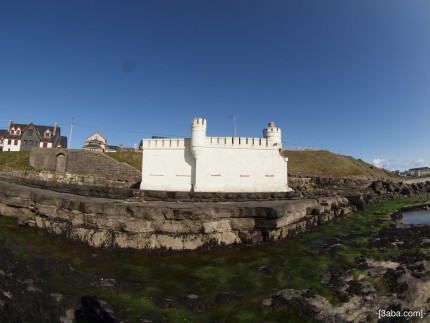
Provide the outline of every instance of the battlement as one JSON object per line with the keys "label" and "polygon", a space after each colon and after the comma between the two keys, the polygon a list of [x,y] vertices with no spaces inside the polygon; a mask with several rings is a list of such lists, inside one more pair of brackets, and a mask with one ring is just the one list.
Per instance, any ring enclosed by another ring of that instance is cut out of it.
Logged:
{"label": "battlement", "polygon": [[242,148],[265,149],[274,149],[276,150],[280,147],[273,146],[273,143],[269,139],[265,138],[241,137],[206,137],[205,147],[211,148],[215,147],[230,148]]}
{"label": "battlement", "polygon": [[[240,137],[206,137],[203,148],[236,148],[271,149],[277,150],[279,147],[273,145],[273,142],[266,138]],[[183,149],[190,145],[190,138],[167,138],[165,139],[149,139],[143,140],[142,145],[143,149]]]}
{"label": "battlement", "polygon": [[269,136],[281,136],[281,129],[277,127],[276,127],[274,122],[269,122],[268,127],[267,126],[264,130],[263,128],[263,134],[265,138]]}
{"label": "battlement", "polygon": [[183,149],[189,145],[190,138],[163,138],[161,139],[145,139],[142,141],[142,145],[143,149],[175,149],[175,148],[179,149]]}
{"label": "battlement", "polygon": [[207,124],[207,120],[204,118],[193,118],[192,121],[192,126],[199,126],[206,127]]}

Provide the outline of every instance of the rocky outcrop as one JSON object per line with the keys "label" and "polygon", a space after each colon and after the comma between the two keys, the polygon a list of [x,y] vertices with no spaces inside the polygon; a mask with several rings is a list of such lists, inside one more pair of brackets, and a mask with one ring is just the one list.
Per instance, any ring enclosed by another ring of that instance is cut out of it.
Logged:
{"label": "rocky outcrop", "polygon": [[430,194],[430,181],[408,184],[402,181],[395,182],[393,181],[385,181],[379,180],[371,183],[367,189],[362,190],[362,195],[365,197],[366,203],[377,203],[382,202],[389,199],[408,197],[417,195]]}
{"label": "rocky outcrop", "polygon": [[401,252],[394,253],[382,260],[368,259],[362,256],[358,257],[353,265],[349,268],[330,268],[322,277],[322,282],[339,300],[339,304],[334,305],[326,298],[313,289],[302,290],[284,289],[275,293],[269,298],[263,301],[264,305],[275,310],[294,309],[302,315],[324,322],[403,322],[410,321],[415,322],[428,321],[430,310],[430,254],[428,250],[430,238],[430,231],[428,226],[419,226],[409,227],[401,226],[395,227],[391,226],[380,231],[377,236],[370,240],[368,247],[379,250],[384,250],[392,248],[397,250],[400,246]]}
{"label": "rocky outcrop", "polygon": [[344,197],[333,196],[310,199],[296,199],[275,201],[213,202],[196,202],[192,203],[180,202],[147,201],[135,202],[128,200],[93,198],[66,193],[61,193],[4,182],[0,182],[0,214],[19,218],[19,223],[39,227],[50,233],[61,235],[76,241],[81,241],[95,247],[115,247],[119,248],[188,250],[277,240],[304,232],[311,227],[331,220],[336,217],[348,214],[355,210]]}

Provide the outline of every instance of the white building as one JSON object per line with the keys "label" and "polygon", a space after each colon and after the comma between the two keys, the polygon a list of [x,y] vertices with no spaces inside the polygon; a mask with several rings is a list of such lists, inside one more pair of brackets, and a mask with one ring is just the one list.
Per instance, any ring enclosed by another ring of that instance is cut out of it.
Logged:
{"label": "white building", "polygon": [[428,167],[421,167],[417,168],[413,168],[408,171],[410,176],[415,176],[419,177],[429,175],[430,173],[430,168]]}
{"label": "white building", "polygon": [[207,120],[200,118],[192,119],[191,138],[145,139],[142,142],[143,153],[141,190],[197,192],[286,192],[292,190],[288,187],[287,168],[288,158],[282,156],[281,130],[272,122],[263,130],[264,138],[220,137],[206,137]]}

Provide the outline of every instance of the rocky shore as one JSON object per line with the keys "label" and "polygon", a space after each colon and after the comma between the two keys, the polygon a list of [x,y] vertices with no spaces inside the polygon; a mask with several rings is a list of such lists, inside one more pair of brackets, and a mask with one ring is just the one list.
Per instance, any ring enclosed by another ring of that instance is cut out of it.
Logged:
{"label": "rocky shore", "polygon": [[[177,201],[172,195],[167,202],[155,196],[147,200],[137,194],[126,193],[127,199],[106,198],[68,193],[60,186],[53,190],[32,187],[0,181],[0,214],[17,218],[21,225],[38,227],[50,233],[101,248],[125,248],[163,250],[207,249],[240,244],[253,244],[281,239],[302,233],[317,225],[351,213],[357,208],[395,198],[425,195],[430,192],[430,182],[409,185],[402,182],[378,181],[371,183],[349,182],[344,186],[333,180],[326,180],[318,187],[313,180],[295,191],[295,196],[277,200],[273,197],[263,195],[259,201],[247,201],[237,197],[198,196],[193,202]],[[377,257],[360,256],[350,265],[332,266],[325,272],[321,272],[321,282],[335,297],[328,297],[314,289],[280,289],[261,296],[261,303],[267,310],[275,313],[292,310],[302,317],[324,322],[423,322],[429,319],[430,305],[430,230],[428,225],[407,226],[400,223],[401,211],[391,215],[392,223],[371,237],[343,235],[324,241],[318,251],[309,252],[309,257],[326,254],[333,260],[344,245],[350,245],[374,251]],[[10,251],[5,241],[0,241],[0,318],[5,322],[72,322],[76,320],[95,322],[121,322],[121,314],[113,312],[109,304],[93,295],[72,295],[58,291],[51,283],[53,271],[57,273],[77,289],[86,286],[108,287],[123,292],[131,291],[142,287],[119,276],[78,271],[71,264],[33,256],[22,257]],[[189,294],[154,297],[152,301],[160,311],[142,312],[141,322],[164,322],[163,309],[184,308],[193,312],[205,312],[215,307],[227,305],[244,297],[236,291],[219,291],[213,299],[208,299],[205,295]],[[270,265],[259,265],[247,269],[268,276],[276,275],[277,268]],[[416,317],[393,317],[413,312]],[[416,210],[430,206],[425,204],[411,207]]]}
{"label": "rocky shore", "polygon": [[[334,267],[328,270],[322,277],[322,283],[328,287],[338,298],[338,302],[335,306],[326,298],[318,294],[316,290],[300,290],[286,289],[278,291],[269,298],[263,301],[264,305],[275,310],[292,307],[305,316],[324,322],[418,322],[427,321],[430,316],[430,226],[416,226],[410,227],[393,224],[390,228],[381,230],[375,238],[371,239],[366,247],[383,252],[390,248],[399,251],[394,254],[387,254],[380,260],[369,259],[359,256],[351,266],[340,268]],[[334,245],[339,244],[339,239],[324,244],[325,252],[332,252]],[[348,237],[341,238],[349,242]]]}

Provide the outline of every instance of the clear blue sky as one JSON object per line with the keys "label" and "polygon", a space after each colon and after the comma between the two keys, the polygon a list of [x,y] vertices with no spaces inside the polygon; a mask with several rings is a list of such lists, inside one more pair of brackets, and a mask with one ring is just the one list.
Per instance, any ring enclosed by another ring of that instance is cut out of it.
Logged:
{"label": "clear blue sky", "polygon": [[142,138],[154,135],[189,136],[191,118],[204,117],[208,119],[208,136],[232,136],[233,130],[231,115],[236,117],[238,135],[260,137],[262,130],[271,119],[283,130],[283,139],[287,147],[305,147],[320,148],[378,163],[390,169],[430,166],[430,63],[430,1],[422,0],[353,0],[211,1],[106,1],[35,1],[5,0],[0,2],[0,128],[6,128],[10,118],[18,123],[61,124],[62,135],[69,135],[70,123],[75,118],[71,148],[80,148],[88,135],[99,130],[111,144],[131,146]]}

